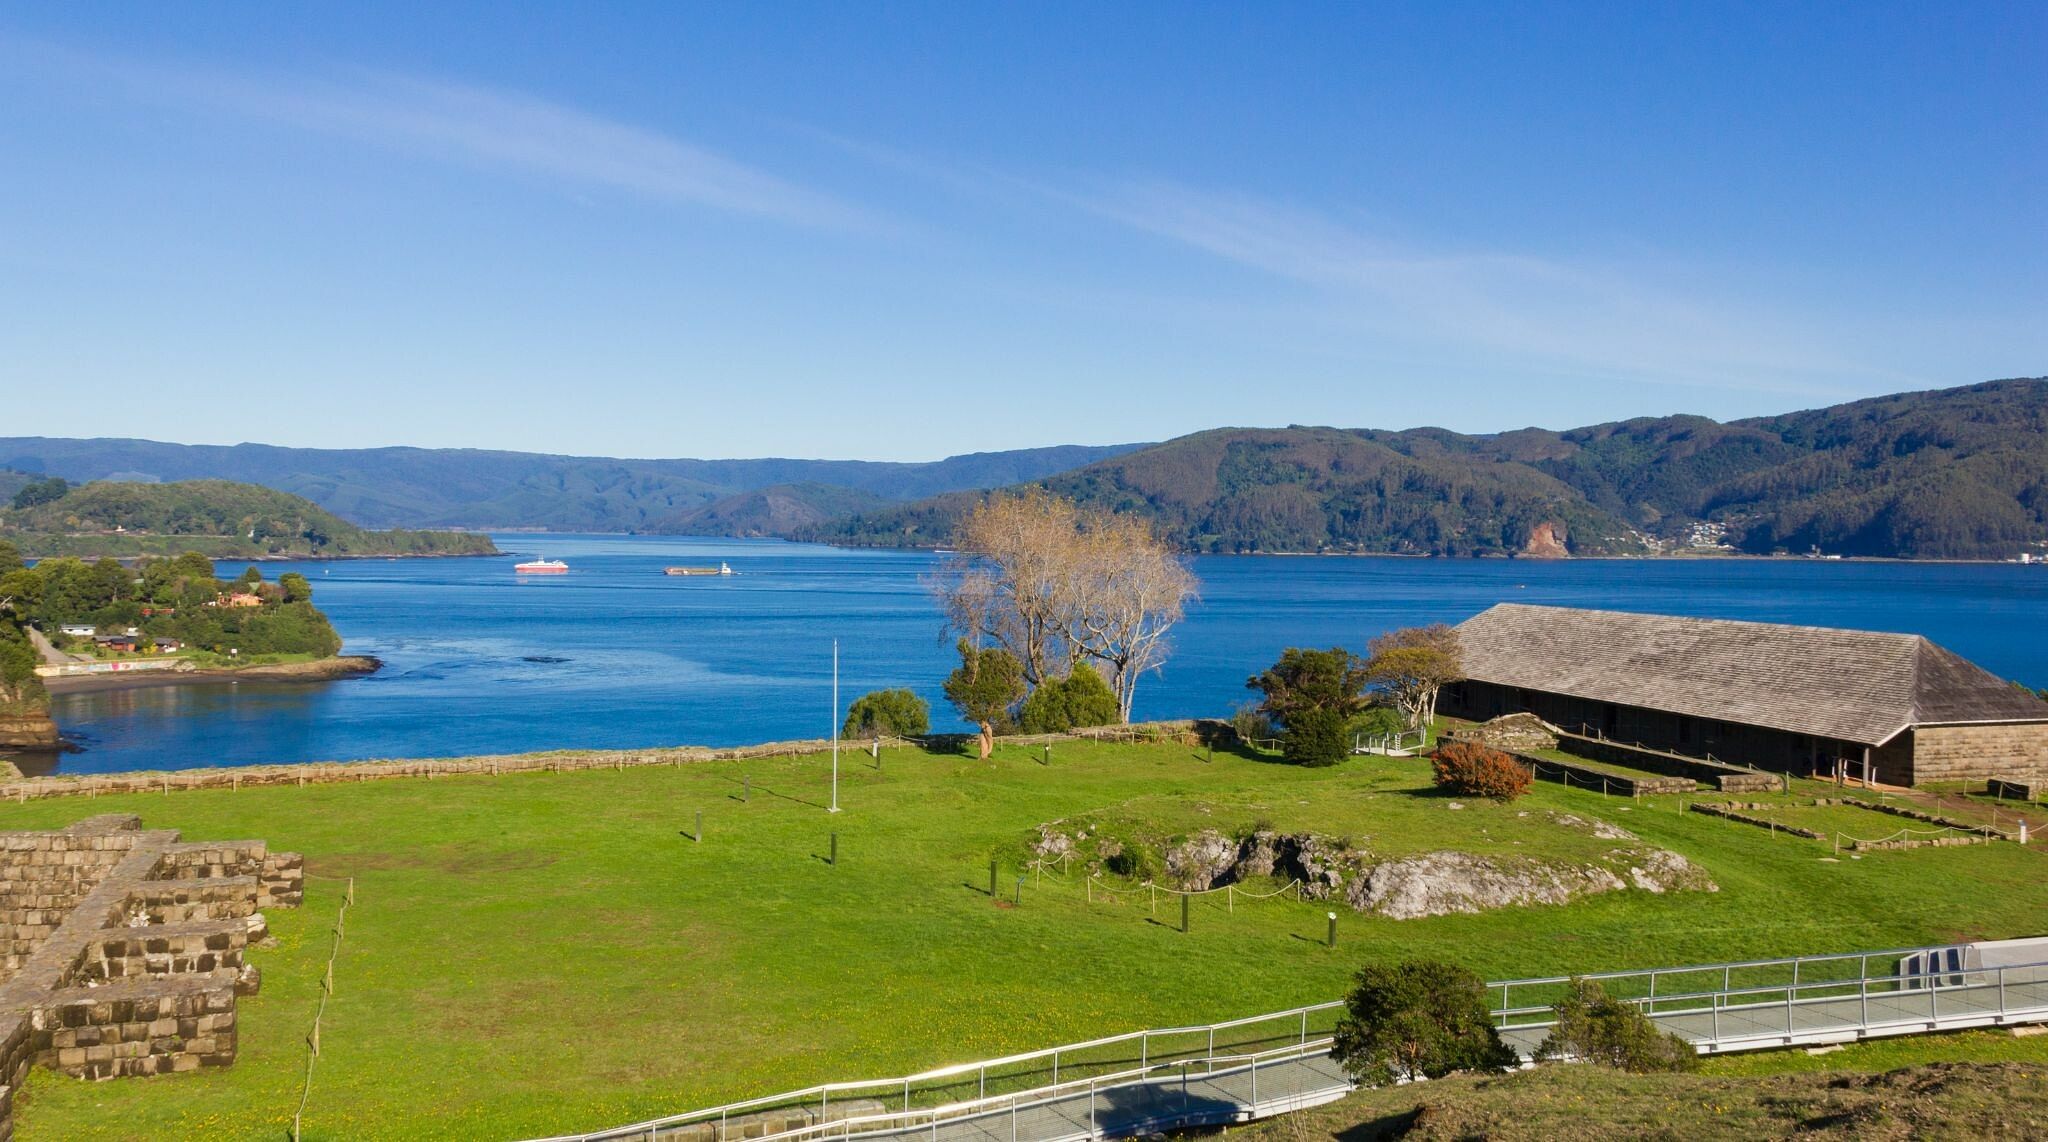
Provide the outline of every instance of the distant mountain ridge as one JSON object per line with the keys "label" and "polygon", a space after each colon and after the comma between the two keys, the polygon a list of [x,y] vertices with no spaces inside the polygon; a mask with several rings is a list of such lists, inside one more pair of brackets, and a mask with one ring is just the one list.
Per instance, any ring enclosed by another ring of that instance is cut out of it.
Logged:
{"label": "distant mountain ridge", "polygon": [[960,455],[925,463],[767,459],[717,460],[671,459],[638,460],[463,449],[298,449],[256,444],[225,446],[179,445],[140,439],[0,438],[0,468],[85,481],[218,479],[258,484],[302,497],[367,528],[516,527],[576,531],[675,531],[691,513],[730,496],[779,485],[829,485],[889,500],[910,500],[960,489],[994,487],[1035,480],[1141,446],[1065,446]]}
{"label": "distant mountain ridge", "polygon": [[1072,446],[964,455],[924,464],[793,460],[629,460],[486,451],[397,448],[350,450],[184,446],[143,441],[0,438],[0,467],[83,480],[121,477],[241,479],[303,496],[340,516],[368,526],[510,527],[776,537],[857,545],[944,546],[955,521],[994,488],[1041,485],[1090,505],[1145,515],[1184,550],[1211,552],[1373,552],[1440,555],[1607,555],[1722,550],[1922,558],[2002,558],[2048,549],[2048,378],[2025,378],[1854,401],[1837,406],[1723,423],[1693,415],[1641,418],[1560,431],[1535,427],[1482,436],[1439,429],[1221,428],[1151,445]]}
{"label": "distant mountain ridge", "polygon": [[[1534,554],[1558,535],[1576,556],[1721,549],[1915,558],[2006,558],[2048,545],[2048,378],[2032,378],[1868,399],[1816,410],[1723,423],[1696,416],[1644,418],[1559,432],[1532,428],[1481,437],[1432,428],[1394,431],[1300,427],[1208,430],[1107,459],[1036,482],[1088,505],[1146,515],[1174,542],[1193,551],[1346,551],[1451,555]],[[797,530],[793,538],[852,544],[943,545],[955,520],[981,497],[957,492]]]}

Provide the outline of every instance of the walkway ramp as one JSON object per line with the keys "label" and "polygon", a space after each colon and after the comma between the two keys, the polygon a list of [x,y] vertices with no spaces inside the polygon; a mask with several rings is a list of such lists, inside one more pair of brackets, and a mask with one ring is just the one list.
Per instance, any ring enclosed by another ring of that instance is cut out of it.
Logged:
{"label": "walkway ramp", "polygon": [[[943,1142],[1082,1142],[1183,1128],[1243,1122],[1335,1101],[1355,1088],[1328,1053],[1342,1003],[1331,1002],[1211,1025],[1143,1031],[949,1067],[902,1078],[832,1084],[548,1141],[638,1139],[662,1142],[849,1142],[862,1139]],[[1586,975],[1612,995],[1634,1003],[1659,1025],[1709,1054],[1972,1028],[2048,1022],[2048,937],[2036,943],[2024,941],[1749,961]],[[1525,1058],[1532,1057],[1554,1025],[1555,1005],[1569,990],[1570,977],[1554,976],[1490,983],[1496,1027]]]}

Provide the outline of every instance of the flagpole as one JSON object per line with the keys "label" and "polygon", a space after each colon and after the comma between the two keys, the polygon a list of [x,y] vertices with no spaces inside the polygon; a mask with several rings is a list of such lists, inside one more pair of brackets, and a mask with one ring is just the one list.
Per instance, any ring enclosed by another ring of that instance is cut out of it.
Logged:
{"label": "flagpole", "polygon": [[831,803],[828,811],[835,813],[840,811],[837,802],[839,731],[838,711],[839,703],[839,654],[838,641],[834,638],[833,645],[832,722],[832,768]]}

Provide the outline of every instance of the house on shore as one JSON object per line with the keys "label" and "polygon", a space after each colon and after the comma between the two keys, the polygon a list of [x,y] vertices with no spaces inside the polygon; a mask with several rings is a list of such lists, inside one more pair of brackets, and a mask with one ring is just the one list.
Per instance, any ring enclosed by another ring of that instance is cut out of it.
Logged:
{"label": "house on shore", "polygon": [[1458,626],[1467,680],[1444,689],[1439,706],[1443,714],[1480,720],[1526,710],[1572,733],[1770,770],[1826,776],[1841,772],[1899,785],[2048,773],[2048,703],[1917,635],[1501,603]]}

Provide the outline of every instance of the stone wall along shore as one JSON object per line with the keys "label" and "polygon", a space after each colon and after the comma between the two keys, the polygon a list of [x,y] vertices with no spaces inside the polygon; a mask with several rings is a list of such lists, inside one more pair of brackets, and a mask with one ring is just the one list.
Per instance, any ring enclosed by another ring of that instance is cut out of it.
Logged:
{"label": "stone wall along shore", "polygon": [[[618,770],[639,767],[668,767],[705,762],[800,756],[830,751],[831,739],[804,739],[725,748],[693,746],[627,751],[574,751],[451,758],[299,763],[99,774],[53,775],[0,780],[0,801],[25,801],[46,798],[278,786],[337,784],[404,778],[429,780],[443,777]],[[1069,741],[1177,741],[1192,743],[1197,739],[1197,722],[1171,721],[1075,731],[1071,733],[998,738],[998,745],[1034,746]],[[840,739],[842,754],[866,750],[872,739]],[[923,745],[924,741],[885,736],[880,745],[889,748]],[[943,742],[948,736],[936,736],[929,741]]]}

